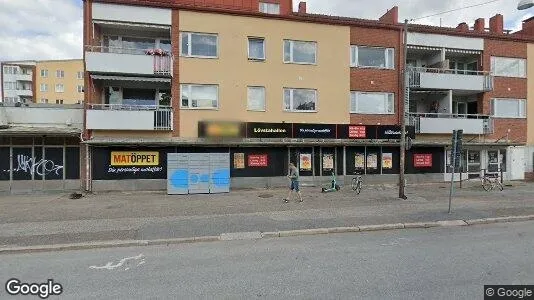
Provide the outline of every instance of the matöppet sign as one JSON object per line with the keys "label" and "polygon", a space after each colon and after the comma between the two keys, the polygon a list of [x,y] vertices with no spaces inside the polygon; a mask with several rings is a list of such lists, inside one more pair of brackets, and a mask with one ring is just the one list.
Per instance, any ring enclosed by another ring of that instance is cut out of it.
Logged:
{"label": "mat\u00f6ppet sign", "polygon": [[[396,125],[371,125],[339,124],[318,124],[296,123],[266,123],[254,122],[244,123],[224,122],[199,122],[199,137],[233,137],[256,138],[273,138],[326,139],[379,139],[398,140],[401,136],[401,127]],[[415,126],[406,126],[407,136],[415,140]],[[217,136],[218,132],[222,135]]]}

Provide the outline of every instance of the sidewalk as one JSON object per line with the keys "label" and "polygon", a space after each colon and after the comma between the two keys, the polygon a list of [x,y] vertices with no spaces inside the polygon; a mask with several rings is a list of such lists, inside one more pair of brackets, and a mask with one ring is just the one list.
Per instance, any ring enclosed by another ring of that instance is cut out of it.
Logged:
{"label": "sidewalk", "polygon": [[169,196],[164,193],[106,193],[90,195],[73,201],[66,195],[12,196],[0,197],[0,247],[40,245],[115,240],[147,240],[219,235],[223,233],[260,231],[265,232],[302,229],[355,226],[381,224],[481,218],[534,214],[534,183],[514,183],[514,187],[507,187],[504,192],[486,192],[476,185],[456,191],[453,201],[453,214],[447,214],[449,186],[445,184],[413,186],[407,188],[408,200],[397,199],[398,189],[392,186],[378,186],[366,187],[359,196],[348,189],[336,193],[322,194],[317,187],[303,189],[304,203],[282,203],[287,191],[283,189],[261,190],[242,190],[220,195]]}

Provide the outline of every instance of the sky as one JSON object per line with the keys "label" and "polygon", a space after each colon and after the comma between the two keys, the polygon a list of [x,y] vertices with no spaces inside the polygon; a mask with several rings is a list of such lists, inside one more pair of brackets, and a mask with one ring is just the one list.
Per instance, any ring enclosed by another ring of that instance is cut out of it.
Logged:
{"label": "sky", "polygon": [[[0,0],[0,60],[49,59],[66,59],[82,57],[82,0]],[[343,0],[307,0],[308,12],[371,19],[377,19],[390,8],[396,5],[399,6],[400,20],[416,18],[484,2],[489,0]],[[505,28],[516,30],[520,29],[522,20],[529,17],[534,16],[534,8],[526,11],[516,11],[517,0],[499,0],[493,3],[429,18],[418,20],[417,23],[435,25],[454,26],[462,22],[472,25],[475,19],[484,16],[488,27],[490,17],[498,13],[504,14]],[[296,10],[299,1],[294,0]]]}

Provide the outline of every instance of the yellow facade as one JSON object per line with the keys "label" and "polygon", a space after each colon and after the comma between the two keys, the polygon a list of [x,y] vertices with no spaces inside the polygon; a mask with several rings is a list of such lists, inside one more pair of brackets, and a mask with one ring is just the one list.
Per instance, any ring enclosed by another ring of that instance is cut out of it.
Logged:
{"label": "yellow facade", "polygon": [[[180,84],[219,84],[219,108],[215,110],[204,110],[180,109],[180,137],[196,137],[198,133],[198,122],[205,120],[219,120],[231,118],[235,120],[248,122],[327,123],[350,123],[350,57],[349,53],[350,27],[239,16],[180,11],[179,24],[181,32],[191,32],[218,34],[218,58],[210,59],[180,57],[179,66]],[[284,88],[304,88],[317,90],[316,112],[284,112],[283,102]],[[284,64],[284,40],[311,41],[317,43],[317,60],[315,65]],[[247,111],[247,86],[265,86],[266,111]],[[265,61],[249,61],[248,56],[248,37],[259,37],[265,39]]]}
{"label": "yellow facade", "polygon": [[534,145],[534,44],[527,44],[527,73],[528,79],[527,102],[527,144]]}
{"label": "yellow facade", "polygon": [[[41,103],[48,99],[48,103],[57,103],[63,100],[63,104],[72,104],[81,103],[84,98],[84,93],[78,91],[78,86],[84,87],[83,75],[81,78],[78,77],[78,72],[83,72],[80,74],[83,74],[84,68],[82,59],[77,59],[73,60],[60,60],[38,61],[36,65],[35,89],[36,91],[35,102]],[[64,91],[62,92],[56,92],[56,84],[62,84]],[[57,73],[58,70],[63,71],[63,78],[58,78]],[[42,91],[41,86],[43,84],[47,86],[46,91]],[[47,71],[43,75],[43,70]]]}

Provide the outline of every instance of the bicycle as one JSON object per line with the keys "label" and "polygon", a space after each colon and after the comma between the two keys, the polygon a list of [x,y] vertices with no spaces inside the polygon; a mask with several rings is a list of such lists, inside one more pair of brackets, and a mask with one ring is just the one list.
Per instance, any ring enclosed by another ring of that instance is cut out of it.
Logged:
{"label": "bicycle", "polygon": [[497,187],[498,187],[500,191],[503,191],[504,187],[501,182],[499,177],[498,174],[487,174],[485,169],[482,169],[483,173],[483,175],[481,178],[482,186],[485,191],[491,191]]}
{"label": "bicycle", "polygon": [[363,177],[361,176],[361,172],[357,172],[354,174],[358,175],[356,177],[352,178],[351,185],[352,190],[356,192],[358,194],[360,194],[363,184]]}

